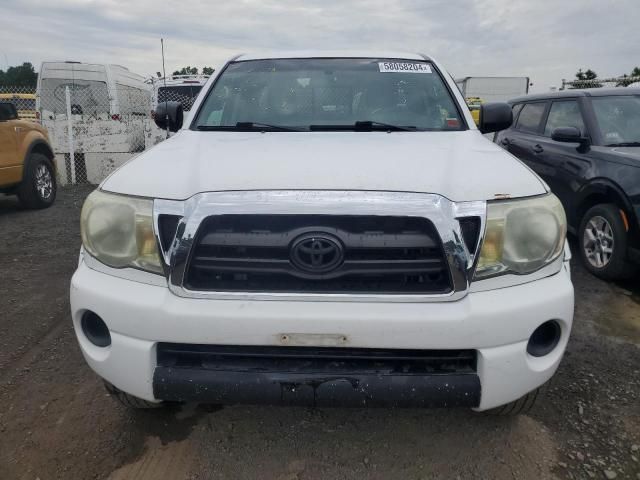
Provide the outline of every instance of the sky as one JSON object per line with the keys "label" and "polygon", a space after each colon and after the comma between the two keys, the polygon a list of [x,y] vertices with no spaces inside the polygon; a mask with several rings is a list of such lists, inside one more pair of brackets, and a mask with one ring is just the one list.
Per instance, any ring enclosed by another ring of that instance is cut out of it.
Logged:
{"label": "sky", "polygon": [[97,63],[118,63],[137,73],[149,75],[161,70],[160,37],[164,37],[167,73],[186,65],[220,67],[228,57],[238,53],[312,49],[367,49],[425,53],[438,59],[454,77],[477,76],[529,76],[533,84],[532,91],[546,91],[552,86],[560,87],[562,78],[571,79],[579,68],[592,68],[601,77],[618,76],[640,65],[640,0],[259,0],[205,0],[197,1],[127,0],[0,0],[3,24],[0,30],[0,69],[30,61],[38,68],[42,60],[72,60]]}

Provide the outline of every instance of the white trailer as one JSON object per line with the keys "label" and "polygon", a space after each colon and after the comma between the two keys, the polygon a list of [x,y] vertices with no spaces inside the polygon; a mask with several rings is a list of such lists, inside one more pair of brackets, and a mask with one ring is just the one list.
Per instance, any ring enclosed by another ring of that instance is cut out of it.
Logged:
{"label": "white trailer", "polygon": [[165,78],[152,78],[153,87],[152,104],[153,111],[159,102],[168,101],[177,101],[182,104],[184,112],[189,112],[195,100],[203,87],[209,79],[209,75],[172,75]]}

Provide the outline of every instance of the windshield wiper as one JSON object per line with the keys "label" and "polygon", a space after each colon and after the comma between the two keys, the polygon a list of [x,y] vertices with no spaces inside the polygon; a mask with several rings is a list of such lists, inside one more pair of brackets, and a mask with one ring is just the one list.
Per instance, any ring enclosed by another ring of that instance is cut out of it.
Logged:
{"label": "windshield wiper", "polygon": [[388,130],[403,131],[414,131],[418,128],[414,126],[402,126],[390,124],[374,121],[366,120],[368,121],[356,121],[354,125],[356,129],[372,129],[375,127],[381,127]]}
{"label": "windshield wiper", "polygon": [[231,125],[213,126],[215,125],[198,125],[195,129],[203,131],[214,131],[218,130],[227,131],[268,131],[266,130],[275,131],[294,132],[305,131],[302,129],[278,125],[274,125],[257,122],[237,122],[235,126]]}
{"label": "windshield wiper", "polygon": [[373,121],[357,121],[353,124],[342,124],[310,125],[309,129],[313,131],[323,130],[332,131],[343,131],[347,130],[366,131],[380,130],[389,131],[417,131],[417,127],[413,126],[402,126]]}
{"label": "windshield wiper", "polygon": [[638,147],[640,146],[640,142],[622,142],[618,143],[607,144],[604,146],[611,147]]}
{"label": "windshield wiper", "polygon": [[276,125],[269,124],[257,122],[237,122],[236,127],[240,129],[246,128],[247,129],[258,129],[262,130],[267,129],[282,131],[288,131],[295,132],[303,131],[302,129],[298,128]]}

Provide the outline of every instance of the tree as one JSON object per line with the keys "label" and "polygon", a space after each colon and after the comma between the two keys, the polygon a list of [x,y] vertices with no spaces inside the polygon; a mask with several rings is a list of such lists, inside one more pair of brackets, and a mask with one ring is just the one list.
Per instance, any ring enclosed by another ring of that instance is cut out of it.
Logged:
{"label": "tree", "polygon": [[[197,75],[199,72],[198,68],[196,67],[187,66],[173,72],[173,75]],[[202,75],[212,75],[214,71],[214,68],[206,66],[202,68]]]}
{"label": "tree", "polygon": [[28,62],[24,62],[21,66],[13,66],[8,68],[6,72],[0,69],[0,85],[5,86],[19,86],[35,88],[37,83],[37,75],[32,64]]}
{"label": "tree", "polygon": [[598,88],[602,87],[602,84],[595,81],[597,78],[597,73],[590,69],[585,70],[579,69],[575,75],[576,79],[572,84],[572,88]]}
{"label": "tree", "polygon": [[196,67],[186,66],[188,67],[183,67],[182,69],[174,71],[172,75],[197,75],[198,73],[198,68]]}
{"label": "tree", "polygon": [[640,76],[640,67],[634,67],[629,75],[623,74],[621,80],[615,85],[618,87],[626,87],[639,81],[637,80]]}
{"label": "tree", "polygon": [[581,68],[575,75],[577,79],[578,80],[584,81],[595,80],[597,77],[597,73],[591,69],[587,69],[587,70],[583,72]]}

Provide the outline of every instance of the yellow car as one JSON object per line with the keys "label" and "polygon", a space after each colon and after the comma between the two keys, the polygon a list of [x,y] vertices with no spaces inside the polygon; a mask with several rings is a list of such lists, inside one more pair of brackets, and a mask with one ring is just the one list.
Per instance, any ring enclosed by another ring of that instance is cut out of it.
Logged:
{"label": "yellow car", "polygon": [[36,110],[36,94],[16,93],[0,93],[0,102],[10,102],[15,105],[20,119],[34,121],[39,121],[39,116]]}
{"label": "yellow car", "polygon": [[55,200],[57,187],[55,166],[53,161],[54,157],[46,129],[36,122],[20,119],[16,107],[12,102],[0,101],[0,193],[16,194],[25,207],[35,209],[49,207]]}

